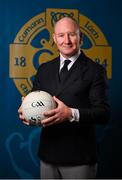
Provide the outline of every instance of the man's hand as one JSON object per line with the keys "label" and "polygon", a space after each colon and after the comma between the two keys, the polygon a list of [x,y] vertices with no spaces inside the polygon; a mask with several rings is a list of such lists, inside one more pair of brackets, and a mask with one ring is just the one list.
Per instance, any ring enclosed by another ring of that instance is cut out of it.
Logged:
{"label": "man's hand", "polygon": [[42,126],[45,126],[43,127],[47,126],[63,122],[70,119],[72,116],[72,112],[70,108],[64,104],[64,103],[54,96],[55,97],[53,97],[55,101],[57,104],[57,108],[54,109],[46,112],[44,114],[45,118],[46,117],[45,119],[41,121]]}
{"label": "man's hand", "polygon": [[[29,123],[24,117],[21,106],[20,106],[18,110],[19,117],[22,122],[27,125],[29,125]],[[22,102],[24,99],[24,97],[22,97]],[[22,104],[21,103],[21,105],[22,105]]]}

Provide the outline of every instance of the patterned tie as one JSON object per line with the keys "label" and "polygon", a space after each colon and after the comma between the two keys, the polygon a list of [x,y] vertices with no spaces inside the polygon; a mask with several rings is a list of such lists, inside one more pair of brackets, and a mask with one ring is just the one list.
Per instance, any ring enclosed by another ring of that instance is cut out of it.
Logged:
{"label": "patterned tie", "polygon": [[60,80],[62,83],[65,79],[68,73],[68,64],[72,61],[68,60],[65,60],[64,63],[64,65],[60,72]]}

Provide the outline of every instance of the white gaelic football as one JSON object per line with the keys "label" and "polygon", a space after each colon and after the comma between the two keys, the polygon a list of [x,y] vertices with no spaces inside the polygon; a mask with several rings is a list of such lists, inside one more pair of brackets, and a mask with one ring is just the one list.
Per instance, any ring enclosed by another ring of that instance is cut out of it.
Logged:
{"label": "white gaelic football", "polygon": [[30,93],[29,93],[24,99],[22,103],[22,111],[25,118],[31,125],[36,125],[40,124],[41,120],[45,118],[43,114],[43,113],[47,111],[55,108],[56,106],[56,104],[52,96],[48,93],[44,91],[34,91]]}

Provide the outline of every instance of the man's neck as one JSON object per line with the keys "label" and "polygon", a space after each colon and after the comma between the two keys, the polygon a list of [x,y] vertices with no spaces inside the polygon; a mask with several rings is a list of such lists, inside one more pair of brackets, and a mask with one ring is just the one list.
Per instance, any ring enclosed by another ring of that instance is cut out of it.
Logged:
{"label": "man's neck", "polygon": [[60,56],[64,58],[62,59],[67,59],[74,58],[80,55],[81,51],[80,53],[80,48],[76,53],[70,56],[65,56],[60,53]]}

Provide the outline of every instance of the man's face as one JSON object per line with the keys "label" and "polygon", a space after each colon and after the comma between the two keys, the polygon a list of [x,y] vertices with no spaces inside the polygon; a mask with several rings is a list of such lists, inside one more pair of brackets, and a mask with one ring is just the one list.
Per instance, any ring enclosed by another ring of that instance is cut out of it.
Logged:
{"label": "man's face", "polygon": [[79,30],[77,26],[71,19],[67,18],[64,18],[62,19],[58,22],[57,23],[55,27],[55,31],[53,35],[54,41],[56,44],[60,52],[63,56],[67,58],[72,56],[76,53],[78,52],[80,45],[80,39]]}

